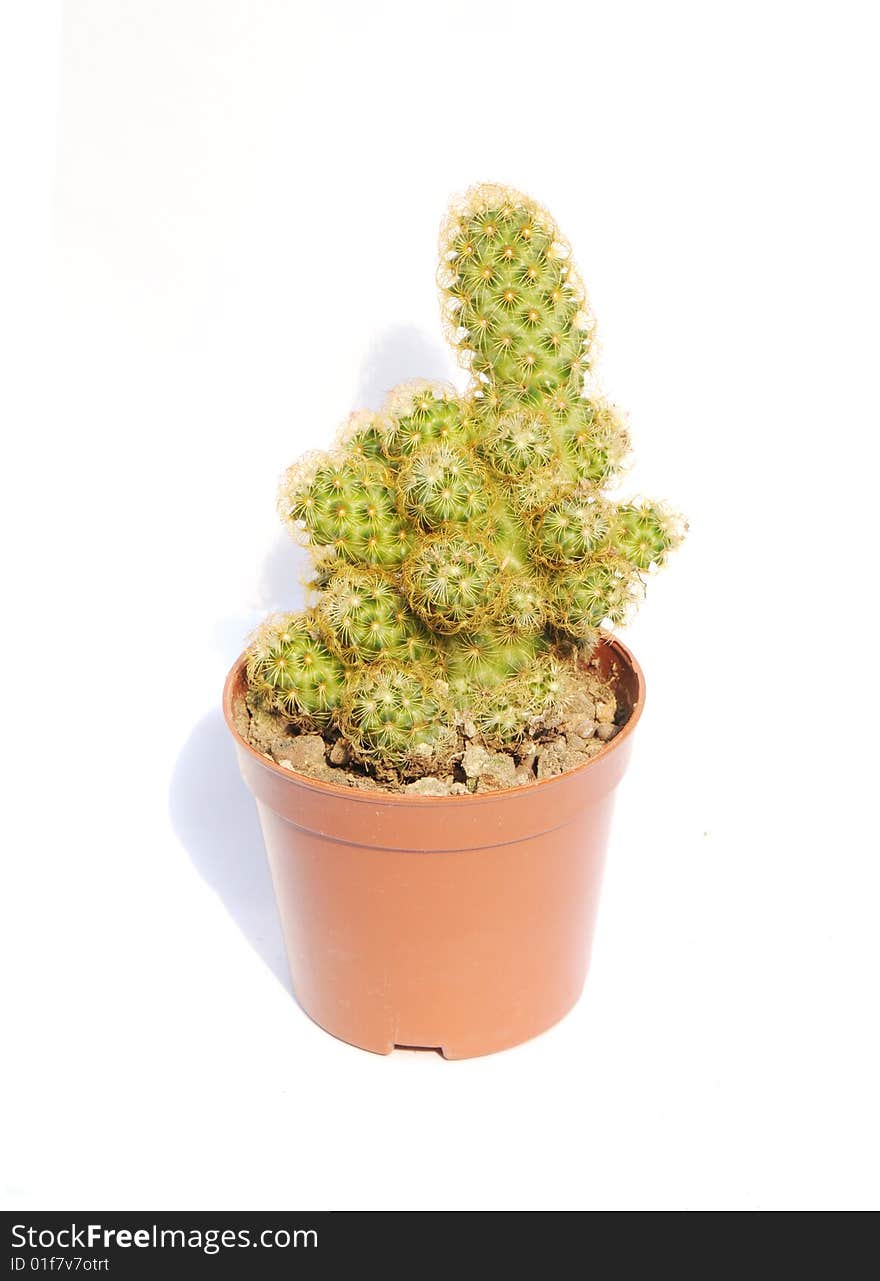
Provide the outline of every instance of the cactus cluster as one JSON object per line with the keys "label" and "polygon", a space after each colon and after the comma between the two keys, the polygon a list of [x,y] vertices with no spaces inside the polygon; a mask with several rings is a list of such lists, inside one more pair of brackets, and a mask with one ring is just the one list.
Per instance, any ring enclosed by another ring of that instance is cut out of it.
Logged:
{"label": "cactus cluster", "polygon": [[339,729],[359,759],[411,771],[436,769],[454,750],[456,718],[474,721],[488,744],[510,747],[526,736],[537,718],[559,707],[565,697],[567,663],[591,650],[604,623],[622,623],[642,593],[644,574],[662,565],[681,536],[681,522],[663,504],[613,501],[607,491],[623,469],[629,447],[627,430],[618,409],[590,389],[595,326],[568,246],[548,213],[526,196],[504,187],[478,186],[454,204],[442,226],[439,282],[447,334],[471,378],[466,392],[420,380],[393,389],[381,411],[353,413],[329,452],[307,456],[285,473],[279,493],[279,515],[314,550],[316,602],[304,613],[268,618],[248,648],[248,685],[258,702],[303,729]]}

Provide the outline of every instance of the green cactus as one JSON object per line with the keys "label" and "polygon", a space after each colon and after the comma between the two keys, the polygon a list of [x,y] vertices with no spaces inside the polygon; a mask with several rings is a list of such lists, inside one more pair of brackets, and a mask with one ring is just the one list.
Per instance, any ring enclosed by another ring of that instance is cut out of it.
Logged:
{"label": "green cactus", "polygon": [[503,630],[495,628],[476,633],[460,634],[447,638],[442,651],[444,670],[456,705],[465,712],[469,709],[474,698],[486,691],[492,690],[535,661],[538,655],[547,644],[541,633],[518,632],[512,629]]}
{"label": "green cactus", "polygon": [[320,611],[329,644],[334,651],[350,662],[408,658],[412,656],[414,644],[427,654],[428,636],[408,607],[404,599],[381,571],[340,566],[330,577],[321,600]]}
{"label": "green cactus", "polygon": [[346,688],[338,716],[339,725],[362,759],[423,767],[426,772],[449,758],[455,741],[453,709],[446,684],[416,668],[411,670],[399,665],[370,665],[354,673]]}
{"label": "green cactus", "polygon": [[607,544],[612,526],[608,505],[590,493],[572,493],[549,504],[537,517],[534,524],[535,557],[551,567],[567,565],[585,561]]}
{"label": "green cactus", "polygon": [[638,570],[647,570],[654,566],[663,566],[669,551],[680,542],[680,519],[661,505],[648,503],[621,505],[614,515],[613,542],[618,551]]}
{"label": "green cactus", "polygon": [[308,458],[288,470],[281,487],[278,506],[282,519],[295,526],[300,521],[314,546],[331,549],[341,561],[375,565],[387,568],[400,564],[411,548],[411,532],[404,517],[399,513],[391,476],[382,466],[350,449],[337,456]]}
{"label": "green cactus", "polygon": [[262,707],[279,713],[305,727],[328,725],[338,706],[345,682],[344,665],[323,642],[313,613],[272,616],[265,620],[252,639],[248,652],[247,675],[248,685]]}
{"label": "green cactus", "polygon": [[547,421],[539,415],[523,411],[501,415],[493,432],[487,432],[484,451],[489,464],[506,477],[520,477],[536,468],[541,469],[556,457],[556,443]]}
{"label": "green cactus", "polygon": [[447,444],[421,447],[408,457],[398,473],[400,496],[407,515],[427,530],[441,529],[445,524],[475,527],[491,505],[493,495],[487,490],[485,473],[466,453]]}
{"label": "green cactus", "polygon": [[423,621],[437,633],[448,634],[474,628],[488,619],[500,601],[498,582],[501,566],[490,545],[477,535],[466,536],[456,532],[441,532],[420,540],[404,567],[403,579],[410,605]]}
{"label": "green cactus", "polygon": [[531,663],[495,687],[488,696],[479,700],[475,708],[475,722],[483,739],[489,747],[503,748],[516,744],[526,737],[537,718],[560,713],[564,699],[563,667],[552,654],[541,654]]}
{"label": "green cactus", "polygon": [[552,576],[549,616],[558,631],[581,641],[593,639],[605,621],[618,625],[625,622],[631,607],[637,599],[630,565],[620,557],[608,555],[592,559],[587,565]]}
{"label": "green cactus", "polygon": [[448,337],[472,377],[464,395],[436,382],[412,381],[393,389],[381,411],[352,413],[330,453],[310,455],[291,468],[282,481],[278,508],[285,523],[305,537],[314,554],[317,604],[303,614],[268,619],[250,643],[247,679],[257,701],[301,727],[335,727],[348,738],[358,759],[409,772],[425,772],[453,759],[455,715],[475,723],[488,744],[505,748],[530,735],[537,719],[558,713],[566,698],[566,666],[590,649],[604,624],[623,622],[643,591],[643,574],[662,566],[682,536],[683,523],[663,506],[647,502],[615,502],[606,490],[621,474],[630,447],[627,429],[620,412],[590,387],[594,325],[568,245],[547,211],[508,188],[483,185],[454,203],[442,227],[439,284]]}
{"label": "green cactus", "polygon": [[427,445],[465,445],[469,442],[472,424],[472,409],[457,396],[453,388],[423,380],[414,380],[399,385],[389,395],[385,408],[383,439],[384,454],[390,459],[400,459]]}
{"label": "green cactus", "polygon": [[560,414],[581,395],[583,375],[588,366],[593,326],[583,287],[571,261],[569,248],[548,213],[528,198],[503,187],[487,186],[474,189],[453,206],[442,230],[440,281],[450,335],[463,362],[479,380],[491,386],[498,406],[546,405],[549,400]]}
{"label": "green cactus", "polygon": [[620,472],[629,450],[629,437],[619,411],[608,403],[584,399],[575,404],[560,427],[560,438],[566,465],[570,467],[576,479],[588,485],[601,487],[610,481]]}

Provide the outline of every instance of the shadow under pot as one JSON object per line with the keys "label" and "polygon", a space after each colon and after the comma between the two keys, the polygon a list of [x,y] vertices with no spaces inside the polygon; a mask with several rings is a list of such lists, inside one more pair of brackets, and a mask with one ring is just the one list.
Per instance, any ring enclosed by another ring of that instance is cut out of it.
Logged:
{"label": "shadow under pot", "polygon": [[307,1013],[334,1037],[382,1055],[397,1047],[433,1048],[451,1060],[482,1055],[512,1047],[546,1030],[571,1010],[581,994],[588,967],[615,789],[625,771],[644,702],[644,676],[630,652],[617,639],[606,639],[598,651],[599,673],[613,682],[626,721],[617,735],[584,766],[535,784],[492,793],[444,797],[389,794],[327,784],[280,767],[248,744],[235,727],[235,713],[246,693],[244,657],[230,671],[224,691],[224,716],[235,741],[242,776],[256,799],[297,999]]}

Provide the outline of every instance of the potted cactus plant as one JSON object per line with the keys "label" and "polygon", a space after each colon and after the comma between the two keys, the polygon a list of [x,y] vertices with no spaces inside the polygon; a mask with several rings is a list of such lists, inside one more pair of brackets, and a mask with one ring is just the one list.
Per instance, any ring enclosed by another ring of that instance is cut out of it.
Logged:
{"label": "potted cactus plant", "polygon": [[442,226],[439,280],[446,333],[471,377],[466,391],[419,381],[395,388],[381,411],[353,413],[330,451],[307,456],[285,474],[278,499],[281,517],[314,553],[313,601],[305,611],[266,619],[227,679],[224,704],[245,779],[257,798],[298,999],[319,1024],[348,1042],[383,1053],[399,1045],[437,1048],[452,1059],[512,1046],[552,1025],[576,1002],[585,977],[614,789],[625,768],[644,696],[641,672],[626,648],[602,628],[622,622],[642,594],[645,576],[663,564],[682,536],[682,522],[660,503],[615,500],[609,492],[626,459],[629,441],[622,415],[596,389],[592,367],[594,325],[568,246],[546,210],[507,187],[483,185],[454,202]]}

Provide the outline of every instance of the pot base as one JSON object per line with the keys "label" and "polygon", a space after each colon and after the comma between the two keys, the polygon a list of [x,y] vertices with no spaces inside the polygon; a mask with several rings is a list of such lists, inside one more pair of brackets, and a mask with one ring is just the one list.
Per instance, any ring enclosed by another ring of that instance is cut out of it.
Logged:
{"label": "pot base", "polygon": [[440,1045],[418,1045],[396,1042],[381,1042],[367,1044],[349,1038],[321,1022],[301,1006],[312,1022],[338,1040],[370,1053],[387,1056],[396,1051],[437,1054],[444,1059],[451,1061],[480,1057],[514,1048],[543,1034],[559,1024],[574,1008],[583,992],[579,992],[573,1001],[555,1017],[546,1022],[544,1026],[537,1027],[527,1035],[506,1041],[490,1041],[482,1039],[477,1043],[446,1046]]}

